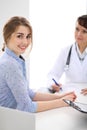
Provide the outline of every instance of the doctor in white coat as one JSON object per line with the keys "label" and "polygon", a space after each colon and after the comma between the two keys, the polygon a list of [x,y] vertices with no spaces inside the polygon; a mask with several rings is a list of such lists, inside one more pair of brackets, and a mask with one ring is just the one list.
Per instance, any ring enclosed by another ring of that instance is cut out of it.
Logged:
{"label": "doctor in white coat", "polygon": [[[59,82],[60,79],[64,72],[65,74],[65,79],[66,83],[87,83],[87,15],[83,15],[79,17],[78,17],[76,22],[75,31],[75,43],[63,49],[57,59],[56,62],[51,70],[48,75],[48,80],[49,90],[54,93],[55,92],[60,90],[62,86],[61,85]],[[85,95],[87,94],[87,88],[85,88],[81,90],[81,93]]]}

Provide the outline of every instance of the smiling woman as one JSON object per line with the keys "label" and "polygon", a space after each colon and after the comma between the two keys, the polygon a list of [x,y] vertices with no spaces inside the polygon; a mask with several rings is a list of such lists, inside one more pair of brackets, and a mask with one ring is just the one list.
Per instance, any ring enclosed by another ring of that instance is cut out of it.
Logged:
{"label": "smiling woman", "polygon": [[30,24],[26,18],[22,17],[15,16],[11,18],[10,19],[4,26],[3,31],[4,43],[5,41],[4,51],[2,55],[0,57],[0,106],[7,107],[20,110],[22,111],[31,112],[36,112],[48,110],[60,107],[67,106],[62,99],[64,97],[65,99],[69,98],[68,99],[73,101],[76,99],[76,95],[72,92],[61,95],[45,94],[44,92],[44,94],[36,92],[33,91],[29,86],[28,80],[26,74],[27,76],[26,69],[26,63],[24,58],[22,55],[28,47],[32,45],[32,29]]}
{"label": "smiling woman", "polygon": [[[28,24],[28,20],[26,24],[25,22],[24,19],[20,17],[21,18],[17,17],[13,17],[12,19],[8,21],[8,22],[4,27],[3,32],[4,40],[5,42],[3,47],[2,49],[3,51],[5,46],[6,46],[13,51],[19,56],[20,54],[24,53],[24,52],[31,42],[32,40],[32,31],[31,26],[28,26],[29,22]],[[9,27],[8,25],[9,23]]]}
{"label": "smiling woman", "polygon": [[20,54],[24,53],[26,49],[29,45],[31,42],[31,35],[30,30],[26,27],[22,25],[22,26],[17,27],[19,28],[15,31],[16,32],[11,35],[10,39],[8,39],[6,43],[7,43],[7,47],[13,51],[15,52],[15,54],[19,56]]}

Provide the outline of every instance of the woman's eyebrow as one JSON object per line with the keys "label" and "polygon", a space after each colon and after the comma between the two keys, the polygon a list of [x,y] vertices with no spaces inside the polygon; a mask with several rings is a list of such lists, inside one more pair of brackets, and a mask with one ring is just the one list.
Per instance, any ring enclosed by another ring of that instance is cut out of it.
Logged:
{"label": "woman's eyebrow", "polygon": [[17,32],[19,33],[16,34],[19,34],[24,35],[24,33]]}
{"label": "woman's eyebrow", "polygon": [[[16,34],[24,35],[24,33],[19,32]],[[31,33],[29,33],[26,35],[31,35]]]}

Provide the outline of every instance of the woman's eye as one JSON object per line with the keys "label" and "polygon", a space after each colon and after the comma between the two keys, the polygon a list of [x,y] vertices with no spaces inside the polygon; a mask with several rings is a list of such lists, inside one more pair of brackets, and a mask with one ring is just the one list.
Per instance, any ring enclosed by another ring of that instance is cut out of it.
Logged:
{"label": "woman's eye", "polygon": [[16,36],[19,38],[20,38],[24,37],[21,35]]}
{"label": "woman's eye", "polygon": [[79,31],[78,27],[77,29],[76,27],[76,31]]}
{"label": "woman's eye", "polygon": [[83,33],[87,33],[87,31],[85,30],[83,30]]}
{"label": "woman's eye", "polygon": [[26,37],[27,39],[31,38],[31,35],[29,35]]}

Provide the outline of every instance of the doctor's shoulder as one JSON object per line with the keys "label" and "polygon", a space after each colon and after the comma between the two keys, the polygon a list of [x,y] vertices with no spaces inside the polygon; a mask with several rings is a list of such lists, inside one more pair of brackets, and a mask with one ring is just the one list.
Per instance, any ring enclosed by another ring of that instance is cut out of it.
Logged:
{"label": "doctor's shoulder", "polygon": [[70,52],[71,54],[72,48],[72,44],[61,48],[60,52],[59,56],[60,55],[66,58],[69,54]]}

